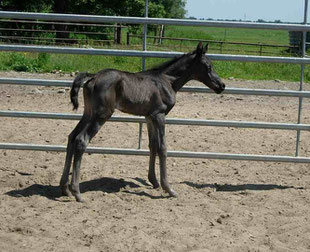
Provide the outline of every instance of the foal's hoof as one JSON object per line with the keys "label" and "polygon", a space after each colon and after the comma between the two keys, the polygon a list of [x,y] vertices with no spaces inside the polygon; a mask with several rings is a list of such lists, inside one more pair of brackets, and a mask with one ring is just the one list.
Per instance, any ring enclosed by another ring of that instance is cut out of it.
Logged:
{"label": "foal's hoof", "polygon": [[82,199],[80,193],[73,193],[72,191],[72,193],[75,198],[77,202],[83,203],[85,201],[83,200]]}
{"label": "foal's hoof", "polygon": [[160,186],[156,178],[154,179],[153,177],[149,176],[149,178],[148,178],[150,183],[151,183],[154,189],[156,189],[160,187]]}
{"label": "foal's hoof", "polygon": [[82,202],[80,203],[84,202],[81,197],[80,191],[78,189],[77,190],[75,186],[71,185],[69,188],[71,193],[75,198],[77,202]]}
{"label": "foal's hoof", "polygon": [[160,187],[159,183],[157,182],[152,183],[151,181],[152,185],[153,185],[153,189],[156,189]]}
{"label": "foal's hoof", "polygon": [[178,194],[173,190],[172,189],[169,193],[169,196],[172,197],[177,198],[178,196]]}
{"label": "foal's hoof", "polygon": [[178,196],[178,195],[174,190],[169,188],[170,189],[166,189],[163,191],[166,191],[169,195],[169,197],[172,197],[177,198]]}
{"label": "foal's hoof", "polygon": [[82,200],[82,199],[80,195],[75,195],[75,197],[76,201],[80,203],[84,203],[86,201]]}
{"label": "foal's hoof", "polygon": [[71,195],[71,193],[68,187],[66,186],[60,186],[61,188],[62,196],[66,196],[70,197]]}

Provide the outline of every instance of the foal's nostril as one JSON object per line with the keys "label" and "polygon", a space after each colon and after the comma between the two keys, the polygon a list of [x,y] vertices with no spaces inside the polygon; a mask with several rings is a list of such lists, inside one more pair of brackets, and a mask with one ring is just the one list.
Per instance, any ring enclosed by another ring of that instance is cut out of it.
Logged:
{"label": "foal's nostril", "polygon": [[222,85],[223,90],[224,88],[225,90],[225,86],[226,87],[224,83]]}

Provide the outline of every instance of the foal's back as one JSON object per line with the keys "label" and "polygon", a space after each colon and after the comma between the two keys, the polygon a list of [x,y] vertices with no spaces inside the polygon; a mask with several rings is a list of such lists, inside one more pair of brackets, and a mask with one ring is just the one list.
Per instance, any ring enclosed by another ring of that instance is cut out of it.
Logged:
{"label": "foal's back", "polygon": [[110,107],[112,109],[117,109],[123,112],[136,115],[147,116],[152,114],[159,109],[164,110],[164,112],[168,104],[171,105],[171,101],[174,100],[174,91],[164,75],[147,72],[132,73],[110,69],[105,69],[96,74],[93,80],[94,87],[94,91],[93,93],[96,98],[97,102],[96,106]]}

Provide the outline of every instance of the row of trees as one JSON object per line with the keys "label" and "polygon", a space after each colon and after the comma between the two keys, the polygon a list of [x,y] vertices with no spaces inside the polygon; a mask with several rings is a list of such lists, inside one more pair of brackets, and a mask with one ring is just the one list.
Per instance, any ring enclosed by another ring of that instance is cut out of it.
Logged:
{"label": "row of trees", "polygon": [[[144,16],[145,0],[57,0],[0,0],[0,10],[9,11],[34,12],[57,13],[65,13],[80,14],[97,15],[120,16],[133,16],[140,17]],[[2,36],[9,39],[9,42],[18,42],[15,38],[23,39],[27,44],[30,40],[25,39],[34,36],[33,30],[36,30],[35,37],[47,39],[55,38],[56,43],[75,43],[75,38],[77,38],[76,32],[101,33],[100,35],[86,35],[82,38],[87,39],[107,40],[111,38],[107,34],[113,32],[113,28],[94,27],[84,26],[75,27],[62,24],[58,24],[51,26],[44,24],[37,24],[9,23],[0,23],[0,27],[7,29],[2,31]],[[187,0],[149,0],[149,17],[172,18],[184,18],[186,13],[185,6]],[[130,32],[135,33],[140,30],[138,25],[129,25]],[[43,33],[44,30],[55,30],[54,34]],[[150,26],[150,30],[157,31],[157,27]],[[38,32],[42,29],[42,33]],[[78,35],[79,39],[82,36]]]}
{"label": "row of trees", "polygon": [[[10,11],[40,12],[70,13],[81,14],[105,15],[128,16],[143,16],[144,12],[145,0],[68,0],[0,0],[0,9]],[[149,0],[149,16],[152,17],[179,18],[184,18],[186,13],[185,8],[186,0]]]}

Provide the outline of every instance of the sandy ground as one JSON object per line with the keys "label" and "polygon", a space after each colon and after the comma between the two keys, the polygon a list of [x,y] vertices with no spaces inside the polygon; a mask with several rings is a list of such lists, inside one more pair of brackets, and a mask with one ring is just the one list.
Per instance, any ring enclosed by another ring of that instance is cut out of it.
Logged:
{"label": "sandy ground", "polygon": [[[85,203],[77,203],[73,198],[61,197],[58,186],[64,163],[65,153],[0,150],[0,251],[191,251],[310,251],[310,176],[309,165],[301,164],[168,158],[168,173],[172,187],[179,193],[179,198],[169,198],[159,189],[154,191],[147,180],[148,157],[104,155],[84,155],[81,173],[81,192]],[[177,150],[278,155],[295,155],[296,131],[182,126],[167,125],[167,141],[169,150]],[[297,119],[298,98],[179,93],[176,105],[168,117],[258,121],[295,123]],[[72,113],[68,90],[64,88],[4,85],[0,85],[0,110],[56,112]],[[0,142],[66,145],[68,135],[77,121],[10,118],[1,118]],[[112,123],[108,122],[93,140],[92,146],[137,148],[138,125],[130,123]],[[227,86],[236,87],[298,90],[298,83],[288,83],[273,81],[257,81],[226,80]],[[0,77],[59,78],[72,79],[72,77],[53,74],[35,75],[9,72],[0,73]],[[309,132],[302,132],[300,156],[310,156]],[[302,123],[310,123],[310,102],[304,98]],[[144,126],[142,147],[147,150],[147,134]]]}

